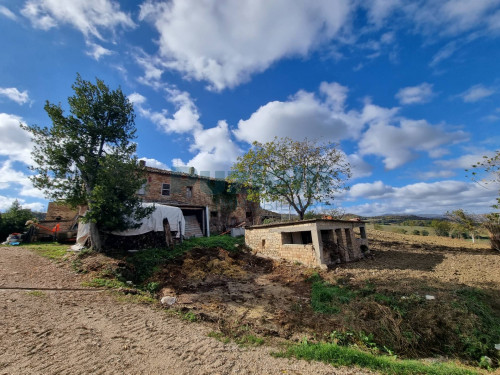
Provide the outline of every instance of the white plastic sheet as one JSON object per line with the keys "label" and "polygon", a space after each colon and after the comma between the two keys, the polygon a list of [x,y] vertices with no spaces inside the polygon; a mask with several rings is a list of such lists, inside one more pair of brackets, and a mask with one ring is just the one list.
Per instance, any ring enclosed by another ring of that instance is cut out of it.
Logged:
{"label": "white plastic sheet", "polygon": [[[155,209],[149,217],[142,219],[140,227],[123,231],[113,231],[112,234],[122,236],[132,236],[147,233],[152,231],[159,232],[164,231],[163,220],[167,218],[171,231],[176,231],[178,238],[185,233],[185,220],[182,212],[180,208],[158,204],[154,204]],[[87,223],[79,223],[76,244],[71,248],[75,247],[74,251],[82,248],[90,235],[90,225]],[[144,208],[153,206],[153,203],[143,203]]]}

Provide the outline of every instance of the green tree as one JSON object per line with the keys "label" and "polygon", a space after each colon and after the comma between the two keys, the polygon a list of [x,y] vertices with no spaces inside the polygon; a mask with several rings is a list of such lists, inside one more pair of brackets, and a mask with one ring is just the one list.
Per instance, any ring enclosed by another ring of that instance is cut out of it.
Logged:
{"label": "green tree", "polygon": [[18,200],[15,200],[7,211],[1,215],[0,222],[0,240],[4,241],[10,233],[22,233],[25,228],[25,223],[29,220],[33,219],[35,216],[30,209],[23,209]]}
{"label": "green tree", "polygon": [[34,186],[43,190],[49,199],[60,200],[73,206],[86,205],[88,208],[83,219],[90,224],[91,247],[99,252],[103,250],[100,231],[122,230],[135,226],[137,221],[151,213],[151,209],[142,209],[140,199],[135,193],[145,182],[142,171],[135,156],[136,146],[132,141],[135,137],[135,117],[132,104],[120,89],[111,90],[100,80],[96,78],[96,84],[83,80],[78,74],[76,81],[72,86],[75,94],[68,98],[70,114],[65,116],[62,106],[47,102],[44,108],[52,122],[52,127],[28,126],[20,125],[32,134],[35,146],[32,155],[35,165],[32,169],[38,173],[32,179]]}
{"label": "green tree", "polygon": [[435,234],[438,236],[444,236],[446,237],[450,235],[452,225],[449,221],[433,219],[431,223],[431,227],[435,229]]}
{"label": "green tree", "polygon": [[239,183],[247,189],[249,200],[256,201],[263,199],[269,201],[284,201],[294,208],[302,221],[308,208],[318,201],[328,206],[334,198],[335,194],[347,188],[346,181],[351,176],[349,163],[345,160],[345,155],[334,144],[317,144],[311,140],[295,141],[289,138],[276,138],[272,141],[264,144],[257,142],[253,142],[253,147],[234,164],[228,179],[230,183]]}
{"label": "green tree", "polygon": [[477,235],[480,224],[480,219],[476,216],[465,212],[462,208],[445,214],[450,219],[453,224],[455,231],[467,233],[472,239],[472,242],[475,243],[475,236]]}

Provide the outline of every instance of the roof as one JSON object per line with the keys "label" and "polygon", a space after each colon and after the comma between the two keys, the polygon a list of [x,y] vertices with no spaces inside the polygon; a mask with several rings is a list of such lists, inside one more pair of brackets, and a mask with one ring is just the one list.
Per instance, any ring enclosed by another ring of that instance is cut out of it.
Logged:
{"label": "roof", "polygon": [[328,219],[311,219],[307,220],[299,220],[287,222],[274,223],[258,225],[250,226],[245,229],[255,229],[275,227],[286,226],[290,226],[300,224],[316,223],[320,222],[333,223],[338,223],[361,224],[365,224],[365,221],[357,220],[348,220],[332,219],[334,220]]}
{"label": "roof", "polygon": [[185,177],[190,178],[207,180],[211,181],[215,181],[228,182],[224,179],[220,178],[215,178],[207,176],[202,176],[200,175],[181,172],[156,168],[146,166],[145,165],[144,170],[148,172],[161,174],[175,176]]}

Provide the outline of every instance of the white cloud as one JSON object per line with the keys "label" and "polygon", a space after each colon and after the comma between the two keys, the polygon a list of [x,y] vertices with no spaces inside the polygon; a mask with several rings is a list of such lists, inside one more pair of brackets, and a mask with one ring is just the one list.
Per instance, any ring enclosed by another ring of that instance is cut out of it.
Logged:
{"label": "white cloud", "polygon": [[2,5],[0,5],[0,14],[10,19],[15,21],[17,20],[17,16],[9,9],[6,7]]}
{"label": "white cloud", "polygon": [[455,171],[449,170],[438,170],[436,171],[419,172],[417,175],[420,180],[438,179],[443,179],[452,177],[456,175]]}
{"label": "white cloud", "polygon": [[0,88],[0,96],[4,96],[12,100],[21,105],[29,102],[30,101],[28,93],[28,91],[24,90],[26,91],[21,92],[16,88],[10,87],[12,88]]}
{"label": "white cloud", "polygon": [[441,157],[446,152],[441,147],[446,145],[463,141],[467,139],[467,135],[464,131],[446,132],[442,126],[438,126],[432,125],[423,120],[418,121],[406,119],[400,119],[400,126],[394,126],[383,122],[372,124],[368,130],[363,134],[359,146],[359,154],[364,155],[372,154],[382,156],[384,164],[387,169],[394,169],[401,166],[415,157],[415,151],[423,151],[428,153],[432,157]]}
{"label": "white cloud", "polygon": [[139,19],[151,22],[160,34],[159,43],[159,54],[163,58],[165,67],[177,70],[191,78],[208,81],[213,89],[221,90],[227,87],[233,87],[248,80],[252,74],[266,70],[273,63],[283,58],[295,55],[304,56],[320,44],[338,36],[343,27],[348,23],[352,7],[348,0],[338,0],[333,7],[330,1],[320,0],[313,2],[302,0],[293,1],[279,0],[271,2],[264,0],[224,0],[216,2],[201,2],[194,0],[174,0],[167,3],[148,1],[142,4]]}
{"label": "white cloud", "polygon": [[30,20],[34,27],[44,30],[48,30],[61,24],[69,24],[81,32],[87,38],[92,36],[102,40],[101,30],[106,29],[115,32],[115,29],[120,26],[132,28],[136,27],[129,14],[121,12],[119,3],[111,0],[74,0],[70,1],[62,0],[27,0],[21,12],[22,14]]}
{"label": "white cloud", "polygon": [[12,167],[12,163],[9,159],[0,166],[0,189],[9,189],[17,191],[17,195],[29,197],[34,198],[44,198],[43,192],[38,189],[34,188],[30,179],[29,180],[29,176],[18,170],[16,170]]}
{"label": "white cloud", "polygon": [[369,202],[355,206],[347,207],[346,211],[369,216],[393,213],[394,214],[440,214],[457,208],[457,202],[460,202],[460,208],[474,212],[483,213],[491,211],[490,206],[495,203],[495,199],[498,189],[486,189],[476,184],[450,180],[430,183],[421,182],[400,187],[391,187],[380,181],[367,184],[355,184],[348,193],[348,199],[355,199],[378,200],[374,202]]}
{"label": "white cloud", "polygon": [[434,95],[433,90],[433,85],[425,82],[421,84],[416,86],[405,87],[399,90],[395,97],[399,100],[400,104],[414,104],[425,103],[429,101],[432,97]]}
{"label": "white cloud", "polygon": [[136,92],[133,93],[129,95],[128,96],[129,101],[133,103],[135,105],[141,105],[145,103],[147,99],[142,95]]}
{"label": "white cloud", "polygon": [[320,92],[326,96],[323,101],[310,92],[300,91],[286,102],[276,101],[270,102],[261,107],[246,120],[240,120],[234,134],[238,139],[251,143],[256,140],[262,142],[271,141],[276,136],[287,136],[293,139],[300,140],[306,138],[333,141],[349,138],[357,138],[363,126],[364,118],[368,119],[381,115],[375,111],[371,112],[371,108],[361,114],[355,111],[343,111],[347,88],[335,83],[321,83]]}
{"label": "white cloud", "polygon": [[34,211],[43,212],[47,211],[46,210],[46,205],[40,202],[26,203],[26,200],[18,198],[8,197],[0,195],[0,211],[4,212],[8,210],[12,205],[13,202],[17,199],[18,201],[24,209],[30,209]]}
{"label": "white cloud", "polygon": [[114,52],[108,49],[107,49],[100,45],[95,43],[89,42],[87,40],[87,46],[91,49],[85,53],[92,57],[97,61],[103,56],[105,56],[113,54]]}
{"label": "white cloud", "polygon": [[463,101],[467,103],[471,103],[476,102],[484,98],[488,97],[492,95],[496,92],[494,89],[486,87],[483,85],[479,84],[471,87],[467,90],[458,96],[462,97]]}
{"label": "white cloud", "polygon": [[193,152],[198,152],[196,156],[184,165],[193,166],[200,172],[208,171],[211,176],[215,176],[215,172],[220,171],[229,171],[231,166],[236,160],[238,156],[242,154],[242,150],[231,140],[231,134],[229,130],[228,125],[225,121],[219,121],[216,127],[201,130],[201,129],[194,130],[194,141],[189,150]]}
{"label": "white cloud", "polygon": [[374,168],[357,154],[351,154],[347,155],[347,159],[350,164],[351,168],[352,175],[352,179],[362,178],[363,177],[367,177],[371,175]]}
{"label": "white cloud", "polygon": [[23,123],[22,118],[14,115],[4,113],[0,113],[0,134],[3,134],[0,138],[0,155],[6,156],[11,160],[21,161],[27,164],[31,164],[31,156],[32,144],[30,134],[20,128],[20,123]]}
{"label": "white cloud", "polygon": [[381,26],[388,16],[396,9],[401,7],[401,0],[375,0],[368,2],[363,2],[363,6],[367,8],[368,15],[368,19],[377,26]]}
{"label": "white cloud", "polygon": [[146,162],[146,166],[147,166],[160,169],[169,170],[171,169],[165,164],[164,163],[152,158],[149,158],[143,157],[138,159]]}

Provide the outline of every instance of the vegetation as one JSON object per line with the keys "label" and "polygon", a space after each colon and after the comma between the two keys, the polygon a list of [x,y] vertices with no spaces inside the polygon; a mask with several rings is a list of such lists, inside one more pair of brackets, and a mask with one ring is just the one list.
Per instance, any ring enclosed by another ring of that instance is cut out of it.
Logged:
{"label": "vegetation", "polygon": [[91,247],[97,251],[103,251],[99,230],[123,230],[135,225],[135,222],[151,213],[151,209],[142,208],[139,197],[135,193],[145,182],[135,156],[136,144],[132,142],[135,137],[134,113],[132,105],[120,89],[110,90],[99,78],[94,85],[78,76],[72,87],[76,95],[68,98],[70,114],[66,116],[61,106],[47,102],[44,108],[52,122],[51,128],[34,125],[21,127],[31,133],[35,144],[32,154],[35,165],[32,169],[38,173],[31,178],[35,187],[42,189],[49,199],[64,201],[72,206],[87,205],[88,209],[84,217],[85,221],[90,223]]}
{"label": "vegetation", "polygon": [[160,248],[147,249],[138,252],[127,257],[127,262],[134,268],[134,280],[137,284],[141,284],[153,275],[156,270],[163,264],[178,257],[194,248],[201,248],[205,249],[218,247],[230,251],[237,251],[240,247],[244,246],[244,239],[241,237],[234,238],[229,236],[214,236],[212,237],[203,237],[186,240],[172,249]]}
{"label": "vegetation", "polygon": [[61,260],[67,253],[68,245],[55,242],[50,243],[46,242],[41,242],[39,243],[35,243],[23,244],[23,247],[27,248],[33,251],[39,255],[46,258],[54,260]]}
{"label": "vegetation", "polygon": [[304,220],[304,215],[309,207],[317,201],[329,206],[334,198],[335,194],[347,188],[346,181],[351,175],[349,163],[345,159],[344,154],[339,150],[337,145],[329,144],[318,145],[310,140],[296,141],[289,138],[276,138],[272,141],[264,144],[254,141],[253,147],[234,164],[228,179],[231,183],[239,183],[248,190],[248,199],[252,201],[286,201],[299,215],[300,220]]}
{"label": "vegetation", "polygon": [[279,357],[295,357],[301,359],[322,361],[335,366],[357,366],[374,370],[387,374],[412,374],[419,375],[423,374],[442,375],[468,375],[479,374],[479,372],[460,367],[450,363],[445,363],[427,364],[413,360],[404,360],[398,359],[393,356],[378,355],[363,351],[354,347],[346,347],[340,346],[334,343],[310,343],[305,341],[300,344],[291,346],[283,352],[276,354]]}
{"label": "vegetation", "polygon": [[5,241],[9,234],[14,233],[23,233],[25,230],[25,223],[29,220],[35,219],[35,214],[29,209],[23,209],[18,200],[15,200],[12,204],[10,208],[4,213],[0,215],[0,242]]}
{"label": "vegetation", "polygon": [[479,218],[475,215],[470,214],[466,212],[462,209],[459,209],[454,211],[445,213],[452,223],[452,227],[455,231],[468,233],[468,235],[472,238],[472,242],[475,243],[475,237],[477,236],[480,224]]}

